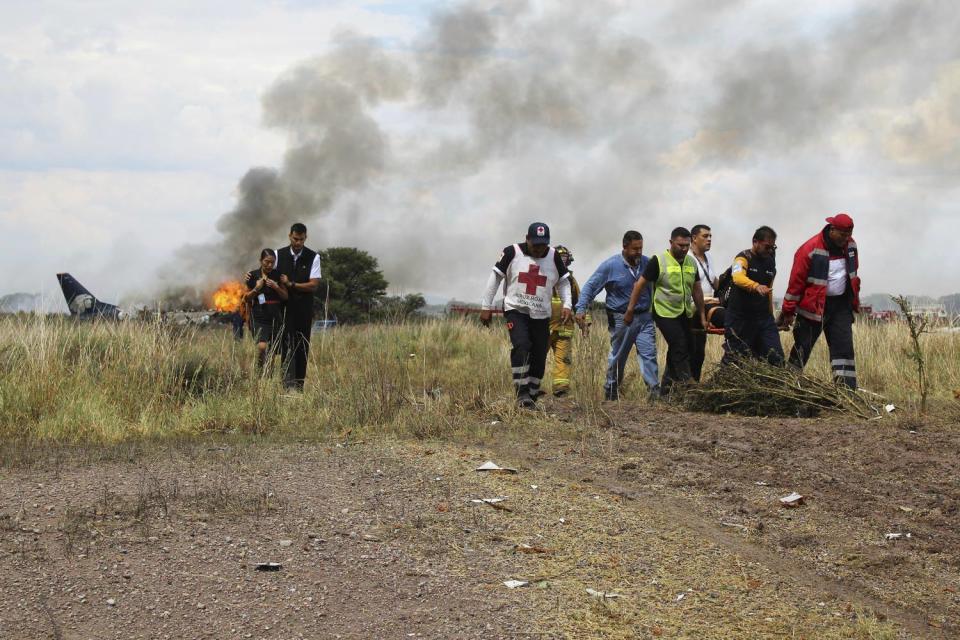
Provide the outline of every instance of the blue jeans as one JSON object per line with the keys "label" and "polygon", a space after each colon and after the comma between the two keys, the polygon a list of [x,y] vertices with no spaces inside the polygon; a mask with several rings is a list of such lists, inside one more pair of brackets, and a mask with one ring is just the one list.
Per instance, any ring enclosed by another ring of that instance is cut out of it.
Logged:
{"label": "blue jeans", "polygon": [[607,310],[608,326],[610,333],[611,350],[608,359],[605,388],[608,392],[618,390],[623,378],[624,370],[632,348],[636,347],[638,362],[645,384],[650,391],[657,390],[659,386],[655,326],[650,312],[635,313],[633,321],[630,325],[624,325],[623,318],[624,314]]}

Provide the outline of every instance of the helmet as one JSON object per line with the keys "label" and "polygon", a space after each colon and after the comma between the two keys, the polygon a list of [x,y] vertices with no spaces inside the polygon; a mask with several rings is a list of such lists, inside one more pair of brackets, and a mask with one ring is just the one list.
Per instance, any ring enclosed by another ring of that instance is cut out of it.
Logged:
{"label": "helmet", "polygon": [[559,255],[565,266],[569,266],[574,260],[573,256],[569,249],[562,245],[558,245],[554,248],[555,252]]}

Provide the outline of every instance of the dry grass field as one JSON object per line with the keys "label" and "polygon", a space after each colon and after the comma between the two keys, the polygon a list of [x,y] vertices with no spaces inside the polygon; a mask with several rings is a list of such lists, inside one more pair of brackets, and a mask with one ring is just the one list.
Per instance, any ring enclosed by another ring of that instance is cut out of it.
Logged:
{"label": "dry grass field", "polygon": [[[0,320],[0,554],[8,575],[0,585],[0,638],[344,637],[499,638],[949,638],[960,634],[960,514],[958,405],[960,333],[924,336],[931,383],[930,414],[919,416],[904,327],[856,325],[858,365],[862,385],[898,409],[872,422],[841,415],[812,418],[749,418],[687,413],[662,404],[648,405],[632,361],[622,402],[604,403],[601,388],[607,346],[604,325],[577,341],[573,394],[564,400],[545,399],[542,412],[519,413],[511,403],[504,331],[459,320],[343,329],[315,335],[305,393],[286,396],[275,379],[253,376],[254,345],[234,341],[228,331],[131,324],[75,325],[67,321]],[[518,469],[516,474],[488,475],[473,470],[487,459]],[[802,507],[783,509],[778,499],[795,490],[807,497]],[[819,345],[809,372],[828,376],[824,347]],[[279,573],[259,573],[253,567],[264,560],[282,563]],[[718,361],[720,340],[711,337],[708,362]],[[473,500],[504,496],[496,506]],[[511,578],[529,585],[509,590]]]}

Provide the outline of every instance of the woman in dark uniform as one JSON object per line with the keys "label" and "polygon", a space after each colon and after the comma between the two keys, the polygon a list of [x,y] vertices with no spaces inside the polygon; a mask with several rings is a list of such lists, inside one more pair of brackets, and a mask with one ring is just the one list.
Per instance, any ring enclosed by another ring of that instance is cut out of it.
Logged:
{"label": "woman in dark uniform", "polygon": [[262,369],[267,358],[268,348],[275,350],[277,345],[282,338],[284,302],[288,299],[287,289],[279,283],[281,274],[274,268],[276,264],[276,252],[272,249],[262,249],[260,256],[260,268],[248,273],[246,280],[247,292],[244,299],[252,304],[253,331],[258,347],[258,357],[257,364],[258,370]]}

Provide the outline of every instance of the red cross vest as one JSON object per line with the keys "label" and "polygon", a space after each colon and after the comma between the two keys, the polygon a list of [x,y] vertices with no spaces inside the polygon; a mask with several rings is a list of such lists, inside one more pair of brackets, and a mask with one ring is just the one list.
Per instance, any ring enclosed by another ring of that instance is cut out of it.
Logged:
{"label": "red cross vest", "polygon": [[555,250],[551,247],[544,258],[536,258],[524,254],[519,245],[513,245],[515,254],[506,271],[504,281],[504,309],[517,311],[527,314],[533,319],[543,319],[550,318],[552,314],[552,295],[554,287],[560,278],[555,262]]}

